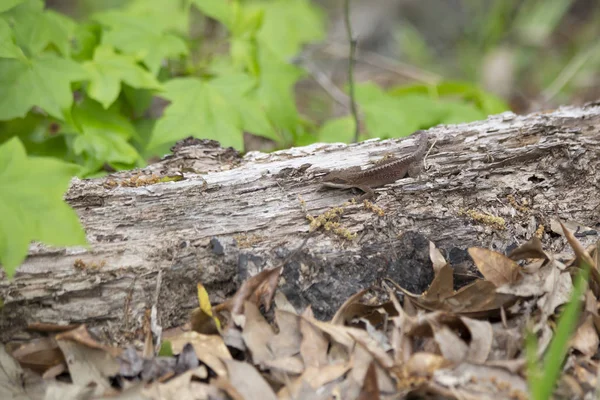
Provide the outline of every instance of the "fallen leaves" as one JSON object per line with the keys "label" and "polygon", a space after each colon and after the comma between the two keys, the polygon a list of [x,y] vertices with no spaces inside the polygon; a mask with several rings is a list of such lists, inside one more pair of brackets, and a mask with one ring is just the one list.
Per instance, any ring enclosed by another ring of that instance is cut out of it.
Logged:
{"label": "fallen leaves", "polygon": [[[584,249],[564,225],[559,226],[575,252],[575,259],[560,261],[544,250],[540,241],[535,237],[506,256],[484,248],[471,248],[468,252],[483,277],[455,290],[453,268],[432,243],[429,252],[436,273],[428,290],[421,294],[410,293],[390,280],[397,291],[384,283],[388,296],[380,301],[368,294],[371,288],[367,288],[350,297],[328,322],[315,319],[310,306],[298,313],[278,288],[282,267],[263,271],[246,281],[230,299],[213,306],[204,287],[199,283],[197,292],[199,307],[192,312],[188,331],[180,329],[165,332],[163,339],[175,355],[155,356],[147,351],[156,347],[151,336],[146,335],[145,352],[130,346],[124,350],[100,344],[83,326],[53,336],[17,346],[7,346],[11,354],[0,352],[2,370],[0,392],[3,397],[42,399],[91,398],[96,395],[118,398],[187,400],[192,399],[374,399],[403,396],[438,396],[461,399],[490,398],[527,399],[529,395],[525,372],[524,341],[527,326],[536,335],[539,355],[543,353],[553,336],[554,316],[568,300],[573,288],[571,276],[583,260],[593,266],[591,277],[600,278],[595,266],[599,257],[597,248]],[[600,343],[600,301],[593,287],[585,295],[585,309],[570,343],[571,353],[558,393],[585,393],[586,382],[596,383],[599,369],[596,357]],[[60,383],[51,379],[60,374],[68,376],[70,383]],[[398,291],[404,295],[403,303],[397,297]]]}

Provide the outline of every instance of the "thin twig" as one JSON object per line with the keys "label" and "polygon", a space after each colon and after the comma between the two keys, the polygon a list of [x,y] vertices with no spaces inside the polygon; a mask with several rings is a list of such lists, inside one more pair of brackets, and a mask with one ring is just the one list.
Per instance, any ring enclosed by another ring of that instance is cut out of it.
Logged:
{"label": "thin twig", "polygon": [[[400,61],[381,55],[377,53],[361,49],[355,57],[360,61],[378,68],[389,71],[408,79],[429,84],[435,84],[444,79],[439,75]],[[323,51],[336,56],[345,56],[348,51],[348,46],[340,43],[330,42],[324,46]]]}
{"label": "thin twig", "polygon": [[356,106],[354,84],[354,64],[357,39],[353,37],[350,20],[350,0],[344,0],[344,11],[347,34],[350,45],[349,55],[348,70],[349,91],[351,112],[355,123],[354,143],[358,142],[359,134],[359,118]]}
{"label": "thin twig", "polygon": [[347,94],[337,87],[326,74],[317,67],[311,60],[305,59],[302,63],[303,67],[332,99],[347,109],[351,108],[350,104],[350,100]]}

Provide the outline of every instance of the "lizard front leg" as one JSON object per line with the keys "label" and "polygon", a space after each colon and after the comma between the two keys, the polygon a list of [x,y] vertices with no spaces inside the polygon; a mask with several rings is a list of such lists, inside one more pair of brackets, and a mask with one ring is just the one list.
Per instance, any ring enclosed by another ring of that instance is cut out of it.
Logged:
{"label": "lizard front leg", "polygon": [[374,197],[374,192],[372,188],[366,185],[356,185],[355,187],[359,189],[365,193],[356,200],[359,202],[363,202],[361,201],[369,199],[373,197]]}

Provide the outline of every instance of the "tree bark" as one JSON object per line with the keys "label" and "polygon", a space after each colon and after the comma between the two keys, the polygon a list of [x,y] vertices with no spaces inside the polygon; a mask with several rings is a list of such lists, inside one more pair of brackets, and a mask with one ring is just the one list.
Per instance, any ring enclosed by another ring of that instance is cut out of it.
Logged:
{"label": "tree bark", "polygon": [[[77,212],[87,233],[90,248],[51,248],[33,243],[28,257],[13,279],[0,281],[0,295],[4,302],[0,323],[1,340],[27,337],[24,328],[33,323],[85,323],[115,342],[132,339],[143,323],[145,310],[156,304],[160,324],[165,328],[184,322],[197,303],[196,284],[203,282],[215,304],[233,293],[242,281],[262,270],[286,262],[280,287],[297,308],[311,304],[316,316],[326,319],[349,295],[389,277],[414,293],[426,289],[433,276],[428,241],[435,243],[463,278],[473,270],[466,249],[475,245],[505,252],[538,233],[547,251],[568,251],[564,238],[553,231],[553,220],[559,217],[580,229],[576,232],[585,246],[597,240],[599,205],[598,186],[600,102],[579,108],[566,107],[550,112],[519,116],[507,112],[476,123],[436,127],[428,130],[433,146],[425,160],[426,169],[418,179],[406,178],[376,191],[375,207],[343,204],[356,195],[347,190],[320,189],[319,176],[326,169],[365,165],[389,152],[404,153],[411,149],[414,140],[373,140],[354,145],[318,144],[270,153],[249,153],[243,158],[211,141],[187,140],[177,144],[173,154],[142,170],[119,173],[100,179],[74,180],[65,198]],[[307,214],[331,223],[318,229],[298,252],[293,254],[309,233]],[[154,178],[182,174],[183,181],[158,182]]]}

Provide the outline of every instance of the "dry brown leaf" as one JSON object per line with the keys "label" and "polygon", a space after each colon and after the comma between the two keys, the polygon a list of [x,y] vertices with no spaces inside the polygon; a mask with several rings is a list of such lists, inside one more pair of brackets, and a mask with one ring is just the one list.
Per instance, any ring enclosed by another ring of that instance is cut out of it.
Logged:
{"label": "dry brown leaf", "polygon": [[313,319],[309,313],[305,313],[299,322],[300,331],[302,336],[300,347],[300,353],[304,362],[305,367],[314,367],[318,368],[328,364],[328,359],[327,354],[329,343],[320,330],[308,321]]}
{"label": "dry brown leaf", "polygon": [[570,342],[571,346],[586,356],[591,358],[593,356],[597,353],[600,342],[597,332],[594,325],[594,320],[592,315],[588,314],[585,318],[584,322],[576,329]]}
{"label": "dry brown leaf", "polygon": [[488,316],[498,315],[501,307],[507,308],[517,300],[515,296],[508,294],[497,293],[495,285],[487,281],[481,280],[476,280],[471,284],[464,287],[455,292],[455,294],[444,302],[445,307],[444,310],[453,312],[461,315],[473,317]]}
{"label": "dry brown leaf", "polygon": [[552,258],[543,250],[542,244],[540,240],[537,236],[533,236],[530,240],[510,252],[508,256],[511,259],[516,261],[526,259],[548,259]]}
{"label": "dry brown leaf", "polygon": [[500,253],[488,249],[473,247],[468,249],[469,254],[477,267],[487,281],[491,282],[497,287],[507,284],[512,284],[516,283],[520,276],[520,268],[514,261]]}
{"label": "dry brown leaf", "polygon": [[347,299],[338,309],[334,315],[331,321],[332,324],[343,324],[347,319],[346,317],[347,313],[347,308],[351,305],[359,301],[366,292],[370,290],[370,288],[366,288],[356,293]]}
{"label": "dry brown leaf", "polygon": [[297,399],[298,393],[300,391],[304,384],[308,384],[312,389],[317,389],[322,387],[328,383],[338,379],[347,373],[351,369],[352,364],[348,362],[346,363],[336,363],[327,365],[319,368],[313,367],[306,368],[303,374],[294,380],[279,391],[278,396],[279,400],[288,399]]}
{"label": "dry brown leaf", "polygon": [[597,270],[597,266],[592,258],[581,244],[575,237],[569,229],[560,221],[559,221],[563,234],[572,248],[575,254],[576,258],[576,265],[579,266],[582,260],[589,264],[591,268]]}
{"label": "dry brown leaf", "polygon": [[168,339],[171,343],[172,349],[175,354],[181,353],[185,344],[190,343],[194,348],[197,358],[203,362],[219,376],[226,376],[226,371],[225,366],[222,360],[231,359],[230,353],[222,338],[218,335],[206,335],[195,332],[186,332],[182,334]]}
{"label": "dry brown leaf", "polygon": [[471,339],[469,344],[469,348],[466,360],[473,363],[482,363],[487,360],[492,348],[492,344],[494,340],[492,325],[487,321],[482,321],[460,316],[460,319],[470,332]]}
{"label": "dry brown leaf", "polygon": [[215,313],[225,310],[230,311],[232,315],[236,315],[243,314],[243,309],[245,301],[250,301],[258,306],[263,305],[267,311],[270,309],[271,302],[275,293],[283,267],[276,268],[262,271],[244,282],[233,297],[213,308]]}
{"label": "dry brown leaf", "polygon": [[256,369],[250,364],[233,360],[226,360],[225,362],[228,372],[229,381],[234,389],[235,388],[238,393],[243,394],[243,400],[277,400],[277,397],[270,386]]}
{"label": "dry brown leaf", "polygon": [[376,400],[380,399],[380,395],[379,386],[377,380],[377,375],[375,362],[373,360],[370,364],[364,379],[361,391],[358,397],[358,400]]}
{"label": "dry brown leaf", "polygon": [[45,384],[39,376],[28,370],[23,370],[16,360],[10,356],[3,346],[0,346],[0,399],[15,399],[40,400],[44,399]]}
{"label": "dry brown leaf", "polygon": [[207,379],[206,367],[201,366],[195,369],[190,370],[164,383],[155,383],[143,389],[142,394],[148,398],[155,400],[207,400],[215,397],[220,396],[219,390],[214,386],[197,381],[197,379]]}
{"label": "dry brown leaf", "polygon": [[520,376],[509,372],[500,368],[494,368],[483,365],[465,363],[461,363],[453,368],[447,368],[439,369],[433,376],[433,383],[437,384],[445,388],[451,388],[453,393],[459,398],[472,399],[479,399],[483,398],[496,399],[528,399],[529,397],[526,381]]}
{"label": "dry brown leaf", "polygon": [[[304,369],[304,363],[300,356],[291,356],[287,357],[283,357],[271,360],[264,362],[264,366],[272,370],[276,370],[283,373],[288,374],[299,375],[303,373]],[[286,382],[283,379],[282,382]]]}
{"label": "dry brown leaf", "polygon": [[283,292],[277,290],[275,294],[274,301],[277,309],[282,311],[286,311],[294,314],[298,314],[297,310],[295,308],[289,301]]}
{"label": "dry brown leaf", "polygon": [[293,356],[299,354],[302,337],[300,330],[300,316],[292,312],[285,311],[277,309],[279,310],[275,310],[275,318],[279,330],[278,334],[274,336],[268,345],[274,357],[276,358]]}
{"label": "dry brown leaf", "polygon": [[122,353],[122,349],[115,347],[105,345],[97,341],[91,337],[85,325],[81,325],[77,328],[57,335],[56,334],[55,339],[57,342],[62,340],[63,341],[68,340],[79,343],[83,345],[93,349],[97,349],[105,351],[116,357]]}
{"label": "dry brown leaf", "polygon": [[405,365],[404,372],[410,376],[432,376],[434,372],[451,364],[447,359],[437,354],[422,352],[418,352],[413,354]]}
{"label": "dry brown leaf", "polygon": [[429,255],[433,265],[434,274],[437,275],[442,268],[448,264],[440,250],[436,247],[434,243],[430,241],[429,244]]}
{"label": "dry brown leaf", "polygon": [[273,359],[273,355],[268,345],[274,336],[273,330],[264,318],[255,304],[251,302],[247,301],[244,308],[245,322],[242,333],[242,337],[246,346],[250,351],[254,363],[259,364]]}
{"label": "dry brown leaf", "polygon": [[19,362],[22,367],[30,369],[40,374],[44,374],[49,369],[61,365],[66,366],[63,355],[53,338],[38,338],[22,345],[12,352],[12,356]]}
{"label": "dry brown leaf", "polygon": [[433,332],[434,338],[443,357],[447,360],[453,363],[458,363],[466,359],[469,348],[467,344],[454,332],[447,326],[440,324],[434,320],[429,320]]}
{"label": "dry brown leaf", "polygon": [[453,269],[449,264],[445,264],[435,276],[427,291],[422,296],[424,301],[430,303],[435,304],[446,299],[454,294],[453,281]]}
{"label": "dry brown leaf", "polygon": [[352,359],[353,367],[349,375],[358,385],[360,387],[363,383],[368,371],[370,365],[375,364],[375,373],[378,387],[382,393],[391,393],[394,391],[395,385],[390,375],[389,370],[394,366],[390,366],[386,369],[382,368],[367,347],[357,342],[352,355]]}
{"label": "dry brown leaf", "polygon": [[[77,329],[79,335],[74,334],[68,335],[74,331],[56,336],[57,343],[63,353],[66,360],[68,360],[68,367],[73,383],[78,386],[86,386],[90,384],[95,384],[95,395],[106,395],[114,391],[110,385],[109,377],[115,375],[119,372],[119,364],[115,357],[94,342],[95,346],[90,348],[89,336]],[[72,340],[76,337],[84,340]]]}
{"label": "dry brown leaf", "polygon": [[192,310],[190,318],[190,322],[192,330],[201,334],[211,335],[219,333],[219,330],[213,317],[200,308],[196,308]]}
{"label": "dry brown leaf", "polygon": [[[475,318],[475,317],[494,316],[499,315],[501,307],[507,308],[517,300],[516,296],[509,294],[497,293],[495,285],[489,281],[481,280],[476,280],[470,284],[463,287],[452,294],[452,296],[438,300],[433,298],[427,292],[421,296],[409,292],[396,284],[396,287],[405,294],[406,298],[415,306],[422,309],[432,311],[441,310]],[[409,302],[405,301],[405,305]]]}

